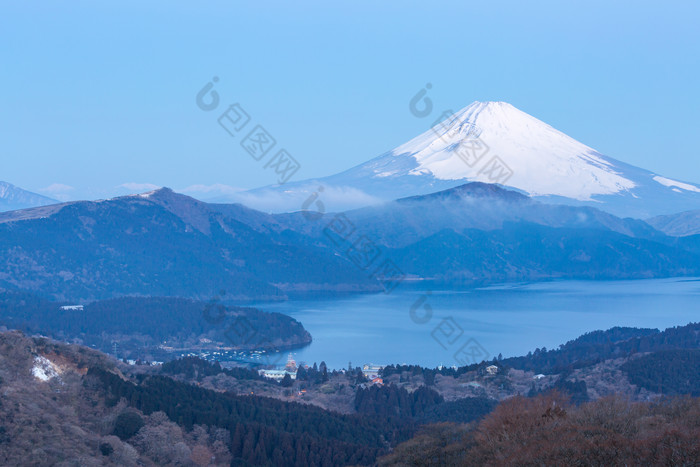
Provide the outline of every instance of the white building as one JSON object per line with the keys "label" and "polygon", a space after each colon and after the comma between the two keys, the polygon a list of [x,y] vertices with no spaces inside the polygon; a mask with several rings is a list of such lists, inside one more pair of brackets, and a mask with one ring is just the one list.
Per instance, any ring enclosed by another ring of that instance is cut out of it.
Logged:
{"label": "white building", "polygon": [[288,374],[292,380],[296,380],[296,372],[290,372],[286,370],[259,370],[259,374],[267,378],[272,379],[276,381],[281,381]]}
{"label": "white building", "polygon": [[373,379],[378,377],[380,372],[384,367],[385,366],[381,366],[372,364],[364,364],[363,367],[362,371],[364,376],[370,380],[374,380]]}
{"label": "white building", "polygon": [[296,379],[297,371],[297,366],[295,361],[291,353],[290,353],[284,370],[259,370],[259,374],[263,376],[277,381],[281,381],[286,375],[290,375],[291,379],[294,380]]}

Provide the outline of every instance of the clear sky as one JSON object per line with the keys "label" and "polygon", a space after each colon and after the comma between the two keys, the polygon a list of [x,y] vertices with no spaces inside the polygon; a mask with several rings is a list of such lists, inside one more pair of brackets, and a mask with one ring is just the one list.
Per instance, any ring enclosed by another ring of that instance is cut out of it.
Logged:
{"label": "clear sky", "polygon": [[[196,185],[252,188],[273,183],[269,173],[216,123],[225,106],[236,102],[302,164],[294,180],[329,175],[368,160],[424,132],[430,123],[409,113],[408,101],[429,82],[432,86],[428,94],[437,109],[458,109],[476,100],[508,102],[607,155],[676,179],[700,183],[700,155],[697,138],[700,121],[700,2],[552,2],[378,1],[328,2],[230,2],[128,1],[14,2],[0,2],[0,180],[61,199],[97,198],[154,185],[183,189]],[[221,107],[206,113],[195,105],[195,94],[216,75]]]}

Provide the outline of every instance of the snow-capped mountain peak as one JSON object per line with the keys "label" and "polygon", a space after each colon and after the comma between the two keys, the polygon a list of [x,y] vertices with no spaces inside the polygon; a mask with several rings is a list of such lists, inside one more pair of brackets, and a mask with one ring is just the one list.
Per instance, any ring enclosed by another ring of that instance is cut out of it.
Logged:
{"label": "snow-capped mountain peak", "polygon": [[[487,182],[500,182],[520,189],[533,196],[554,195],[586,201],[596,194],[611,194],[633,188],[635,183],[621,175],[612,162],[596,151],[535,118],[504,102],[475,102],[443,120],[421,135],[391,152],[394,157],[413,157],[418,165],[409,174],[431,174],[439,180],[465,180]],[[488,164],[496,156],[505,167],[501,172],[510,176],[503,180],[493,180],[495,174],[488,170]]]}

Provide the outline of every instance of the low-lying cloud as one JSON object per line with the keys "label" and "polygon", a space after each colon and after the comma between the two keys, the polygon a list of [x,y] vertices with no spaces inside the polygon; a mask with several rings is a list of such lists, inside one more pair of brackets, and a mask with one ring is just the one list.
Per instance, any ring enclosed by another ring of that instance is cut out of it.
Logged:
{"label": "low-lying cloud", "polygon": [[296,186],[287,190],[281,190],[277,188],[263,188],[234,194],[226,201],[240,203],[255,209],[267,212],[291,212],[300,211],[305,209],[318,211],[322,208],[326,212],[338,212],[365,206],[382,203],[384,200],[370,195],[356,188],[344,186],[328,186],[314,181],[300,186]]}
{"label": "low-lying cloud", "polygon": [[39,191],[57,200],[62,201],[70,201],[73,197],[72,195],[75,190],[73,186],[68,185],[59,183],[54,183],[46,187],[38,190]]}
{"label": "low-lying cloud", "polygon": [[138,193],[142,192],[151,191],[161,188],[160,186],[149,183],[128,182],[117,186],[116,188],[124,189],[128,190],[132,193]]}

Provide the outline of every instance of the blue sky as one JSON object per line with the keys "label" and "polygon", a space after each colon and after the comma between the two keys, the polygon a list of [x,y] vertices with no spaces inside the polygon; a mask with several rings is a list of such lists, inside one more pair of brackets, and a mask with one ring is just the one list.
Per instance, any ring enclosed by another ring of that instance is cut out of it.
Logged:
{"label": "blue sky", "polygon": [[[700,182],[700,156],[696,139],[700,122],[700,30],[697,26],[700,10],[697,2],[463,2],[239,2],[73,2],[58,4],[5,1],[0,16],[0,150],[2,165],[0,179],[41,193],[64,199],[105,197],[153,184],[182,189],[193,186],[221,184],[236,188],[253,188],[275,182],[215,121],[225,105],[238,101],[256,124],[260,124],[303,165],[294,179],[324,176],[349,168],[387,151],[424,131],[430,123],[409,113],[408,102],[427,82],[433,84],[429,94],[437,109],[458,109],[476,100],[504,100],[607,155],[679,180]],[[221,109],[205,113],[195,105],[195,94],[216,75]]]}

